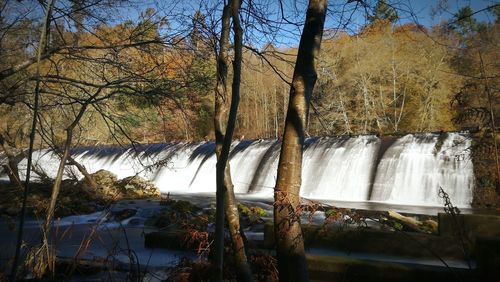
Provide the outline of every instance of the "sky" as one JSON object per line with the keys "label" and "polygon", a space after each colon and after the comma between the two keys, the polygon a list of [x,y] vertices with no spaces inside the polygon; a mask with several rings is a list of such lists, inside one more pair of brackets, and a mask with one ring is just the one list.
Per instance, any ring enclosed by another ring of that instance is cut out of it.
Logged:
{"label": "sky", "polygon": [[[438,23],[443,20],[449,19],[461,8],[465,6],[470,6],[473,11],[478,11],[499,3],[499,1],[483,0],[470,0],[466,1],[462,0],[450,0],[446,1],[432,0],[425,0],[415,1],[407,0],[408,5],[410,5],[417,14],[419,22],[425,26],[431,26]],[[494,17],[486,11],[482,11],[475,15],[475,18],[481,21],[486,21],[490,22],[494,21]],[[432,15],[434,11],[439,12],[434,15]]]}
{"label": "sky", "polygon": [[[275,42],[275,46],[296,46],[300,38],[308,0],[281,0],[283,10],[278,4],[278,0],[244,0],[245,5],[251,4],[261,12],[264,18],[269,18],[276,22],[281,22],[274,28],[263,26],[258,20],[254,20],[250,17],[245,18],[245,12],[242,11],[243,20],[248,20],[249,26],[254,28],[246,33],[246,41],[251,43],[255,46],[263,46],[270,42]],[[137,21],[140,17],[140,13],[150,7],[154,7],[157,11],[159,17],[164,16],[170,19],[172,30],[177,30],[181,32],[187,32],[191,23],[189,18],[197,9],[206,10],[216,7],[213,17],[214,22],[220,20],[220,13],[222,0],[130,0],[123,2],[124,7],[115,7],[112,15],[103,14],[103,18],[115,18],[109,21],[117,23],[127,20]],[[398,24],[413,22],[428,27],[450,18],[462,7],[470,5],[473,11],[478,11],[492,5],[499,4],[500,1],[486,0],[386,0],[397,9],[399,17]],[[329,0],[326,28],[337,28],[352,34],[358,33],[366,23],[366,15],[376,4],[377,0],[352,1],[346,0]],[[37,17],[41,16],[41,8],[33,1],[11,1],[11,12],[23,10],[32,11],[27,14]],[[491,13],[485,11],[475,14],[475,18],[480,21],[493,22],[494,18]],[[69,0],[59,0],[55,2],[62,8],[70,6]],[[284,23],[281,11],[283,11],[286,19],[299,24],[296,25]],[[361,2],[369,4],[363,8]]]}
{"label": "sky", "polygon": [[[429,27],[451,18],[461,8],[470,5],[473,11],[478,11],[490,6],[500,3],[499,1],[485,0],[393,0],[386,0],[397,10],[399,18],[398,23],[402,24],[410,22],[416,22],[421,25]],[[365,3],[368,3],[370,7],[366,9],[358,6],[351,19],[347,27],[348,32],[353,33],[357,32],[366,22],[366,12],[375,6],[377,0],[365,0]],[[327,25],[344,25],[347,19],[340,20],[342,24],[339,24],[339,18],[347,12],[348,16],[350,11],[349,7],[344,8],[347,1],[330,1]],[[477,20],[482,21],[490,22],[494,21],[494,17],[487,10],[473,15]],[[351,11],[355,2],[354,0],[350,5]]]}
{"label": "sky", "polygon": [[[484,0],[388,0],[386,1],[397,10],[399,18],[396,24],[403,24],[412,22],[417,23],[426,27],[430,27],[450,18],[461,8],[470,5],[473,11],[479,11],[496,4],[500,1]],[[367,23],[366,15],[371,12],[378,0],[364,0],[368,5],[364,7],[356,1],[340,0],[329,0],[327,19],[325,24],[325,28],[340,29],[350,34],[354,34],[360,31]],[[308,0],[282,0],[285,14],[294,20],[299,19],[303,21],[307,4]],[[283,45],[297,45],[302,27],[302,25],[297,26],[285,25],[283,27],[290,30],[289,37],[284,36],[281,40]],[[473,16],[480,21],[493,22],[495,19],[493,15],[487,11],[482,11]],[[262,41],[271,39],[264,36],[254,36]],[[276,4],[273,10],[280,10]]]}

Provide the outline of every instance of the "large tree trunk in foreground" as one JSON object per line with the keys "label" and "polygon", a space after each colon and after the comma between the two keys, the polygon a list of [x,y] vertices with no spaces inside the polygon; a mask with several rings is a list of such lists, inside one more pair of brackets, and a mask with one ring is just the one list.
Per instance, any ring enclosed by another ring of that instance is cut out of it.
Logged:
{"label": "large tree trunk in foreground", "polygon": [[[237,276],[240,281],[252,281],[252,276],[245,252],[244,243],[240,229],[239,213],[234,193],[234,187],[231,178],[229,162],[229,152],[236,122],[236,116],[239,100],[242,53],[242,32],[238,14],[240,6],[240,0],[233,0],[224,7],[222,18],[222,28],[217,61],[217,87],[215,95],[215,103],[214,124],[215,128],[217,161],[216,172],[217,189],[216,194],[216,217],[215,260],[216,272],[214,276],[214,281],[222,281],[224,241],[224,230],[225,216],[227,217],[228,227],[232,241],[233,253],[237,269]],[[235,36],[235,57],[233,65],[234,70],[231,100],[227,94],[228,53],[229,45],[229,29],[231,16],[233,20],[233,28]]]}
{"label": "large tree trunk in foreground", "polygon": [[279,276],[280,281],[308,281],[308,272],[300,223],[300,197],[302,157],[304,141],[304,131],[307,121],[310,100],[317,76],[315,67],[320,48],[327,5],[327,0],[310,0],[308,8],[303,32],[301,38],[290,92],[290,96],[278,169],[277,183],[275,189],[274,217],[275,227],[275,237],[277,241],[277,252]]}
{"label": "large tree trunk in foreground", "polygon": [[[228,112],[227,101],[227,84],[228,62],[229,35],[230,15],[230,8],[227,4],[223,9],[221,35],[219,43],[219,53],[217,59],[217,83],[215,95],[214,125],[216,141],[216,151],[218,160],[224,139],[224,134],[226,130],[226,124],[224,120]],[[226,191],[225,185],[221,183],[218,161],[217,163],[216,208],[214,250],[214,262],[216,270],[214,274],[214,281],[222,281],[222,276],[224,245],[224,199]]]}
{"label": "large tree trunk in foreground", "polygon": [[27,162],[27,169],[24,188],[22,205],[19,223],[14,259],[12,263],[12,269],[10,275],[10,280],[15,281],[17,277],[17,269],[20,255],[20,251],[23,239],[24,219],[26,211],[27,199],[29,192],[29,185],[32,160],[37,121],[40,92],[40,74],[42,54],[46,47],[47,32],[50,24],[51,13],[55,0],[48,0],[39,41],[38,46],[36,62],[36,75],[35,94],[34,101],[33,116],[31,128]]}

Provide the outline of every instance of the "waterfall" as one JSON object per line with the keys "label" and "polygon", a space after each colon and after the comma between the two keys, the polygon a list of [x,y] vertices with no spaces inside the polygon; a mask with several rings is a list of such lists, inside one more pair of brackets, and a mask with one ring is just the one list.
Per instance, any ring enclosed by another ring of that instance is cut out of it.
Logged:
{"label": "waterfall", "polygon": [[[387,139],[374,136],[307,138],[303,158],[301,197],[324,200],[362,202],[377,202],[406,205],[433,206],[442,206],[442,200],[438,195],[438,190],[441,186],[450,196],[454,204],[461,206],[468,206],[472,200],[472,194],[474,185],[473,166],[468,154],[471,141],[467,134],[457,133],[427,134],[409,134],[388,143]],[[187,193],[215,192],[215,171],[216,161],[213,142],[139,145],[133,147],[82,147],[73,149],[73,157],[91,172],[103,169],[110,171],[121,178],[133,175],[138,175],[155,182],[162,192]],[[233,141],[230,157],[231,172],[236,193],[271,198],[276,179],[280,148],[280,143],[276,140]],[[34,153],[34,162],[44,169],[49,176],[54,176],[58,165],[58,159],[50,150],[39,150]],[[69,165],[65,174],[80,176],[79,172]],[[20,170],[25,171],[26,160],[20,163]],[[7,179],[6,175],[0,175],[0,179]]]}
{"label": "waterfall", "polygon": [[370,180],[376,154],[380,145],[380,140],[374,136],[360,136],[349,138],[322,138],[308,146],[304,153],[304,164],[302,172],[303,176],[301,194],[303,196],[316,199],[329,199],[345,201],[364,201],[370,198]]}
{"label": "waterfall", "polygon": [[440,187],[449,194],[450,198],[455,205],[466,206],[471,202],[474,182],[472,161],[469,157],[467,148],[471,146],[471,139],[457,133],[446,133],[442,135],[426,133],[428,134],[409,134],[397,140],[385,153],[378,166],[370,200],[400,204],[423,205],[435,205],[442,206],[444,202],[437,196]]}

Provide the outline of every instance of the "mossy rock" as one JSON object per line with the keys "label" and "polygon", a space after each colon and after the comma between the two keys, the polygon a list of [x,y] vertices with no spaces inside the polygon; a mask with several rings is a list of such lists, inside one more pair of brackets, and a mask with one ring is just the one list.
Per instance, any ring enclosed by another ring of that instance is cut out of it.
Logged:
{"label": "mossy rock", "polygon": [[115,183],[115,185],[120,192],[126,196],[149,197],[155,197],[160,196],[160,190],[156,187],[154,183],[139,176],[130,176],[132,177],[127,177],[120,180]]}
{"label": "mossy rock", "polygon": [[430,219],[422,221],[422,229],[428,233],[433,234],[437,234],[438,232],[438,222],[434,220]]}
{"label": "mossy rock", "polygon": [[106,170],[100,170],[90,175],[94,178],[93,179],[98,185],[110,187],[113,186],[118,179],[116,175]]}
{"label": "mossy rock", "polygon": [[187,201],[180,200],[172,203],[170,207],[173,210],[177,212],[189,213],[193,213],[200,209],[198,208],[189,202]]}
{"label": "mossy rock", "polygon": [[174,214],[169,210],[164,210],[160,212],[160,214],[152,218],[151,219],[148,223],[149,224],[159,228],[163,228],[168,226],[177,221]]}
{"label": "mossy rock", "polygon": [[262,218],[263,217],[267,216],[267,215],[266,211],[262,208],[257,206],[248,206],[240,203],[239,205],[238,203],[238,208],[241,218],[241,224],[245,227],[252,226],[257,224],[261,224],[264,222]]}
{"label": "mossy rock", "polygon": [[263,217],[267,216],[267,215],[266,211],[262,208],[257,206],[248,206],[240,203],[239,205],[238,203],[238,209],[242,215],[245,215],[249,217]]}
{"label": "mossy rock", "polygon": [[206,229],[209,221],[210,223],[211,218],[210,214],[200,212],[200,208],[186,201],[171,201],[169,205],[160,211],[160,213],[147,221],[147,224],[160,228],[164,228],[173,225],[181,225],[186,224],[198,229],[202,230]]}

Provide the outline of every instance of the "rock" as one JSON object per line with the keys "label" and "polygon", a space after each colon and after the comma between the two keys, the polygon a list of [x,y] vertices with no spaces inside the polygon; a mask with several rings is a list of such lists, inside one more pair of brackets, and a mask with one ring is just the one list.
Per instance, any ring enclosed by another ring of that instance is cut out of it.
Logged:
{"label": "rock", "polygon": [[104,170],[100,170],[90,175],[92,176],[92,177],[96,183],[102,186],[106,186],[110,187],[114,185],[117,180],[117,176],[114,174],[108,171]]}
{"label": "rock", "polygon": [[[115,174],[105,170],[100,170],[90,175],[98,185],[102,194],[114,198],[129,197],[133,198],[140,197],[138,198],[149,197],[160,197],[160,192],[154,183],[139,176],[131,176],[119,180]],[[85,187],[84,179],[79,183]]]}
{"label": "rock", "polygon": [[177,212],[187,213],[190,212],[194,212],[196,207],[189,202],[188,201],[178,200],[171,205],[172,210],[174,210]]}
{"label": "rock", "polygon": [[257,206],[253,207],[254,206],[247,206],[243,204],[239,203],[241,204],[238,204],[238,208],[240,215],[241,221],[240,221],[243,227],[249,227],[253,225],[257,225],[265,223],[262,217],[268,216],[267,215],[266,211],[262,208]]}
{"label": "rock", "polygon": [[154,183],[139,176],[130,176],[132,177],[127,177],[120,180],[116,182],[116,186],[120,192],[124,194],[124,196],[152,197],[160,197],[160,190],[156,187]]}
{"label": "rock", "polygon": [[[100,170],[90,175],[96,183],[97,183],[100,188],[102,193],[105,195],[113,197],[117,195],[116,190],[114,187],[117,180],[118,179],[116,175],[108,171],[104,170]],[[80,184],[84,186],[86,185],[84,180],[80,180]]]}
{"label": "rock", "polygon": [[402,225],[405,229],[410,230],[415,232],[432,233],[437,233],[438,229],[438,224],[436,221],[429,219],[424,221],[420,221],[410,217],[402,215],[394,211],[390,210],[387,213],[388,217],[394,220],[398,223]]}
{"label": "rock", "polygon": [[429,219],[422,222],[422,227],[429,231],[431,233],[432,233],[436,234],[438,231],[438,225],[437,221],[430,219]]}

